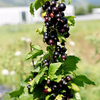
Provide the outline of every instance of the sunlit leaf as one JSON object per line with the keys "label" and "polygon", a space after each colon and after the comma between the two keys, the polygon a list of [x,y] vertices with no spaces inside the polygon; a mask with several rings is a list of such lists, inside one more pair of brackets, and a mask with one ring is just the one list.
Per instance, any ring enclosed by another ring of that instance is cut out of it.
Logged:
{"label": "sunlit leaf", "polygon": [[66,16],[66,17],[68,20],[68,25],[70,26],[74,26],[75,24],[75,19],[73,19],[77,17],[74,16]]}
{"label": "sunlit leaf", "polygon": [[24,86],[20,86],[20,89],[14,91],[10,93],[9,94],[11,98],[15,97],[19,97],[24,91],[25,86],[24,88]]}
{"label": "sunlit leaf", "polygon": [[55,74],[57,70],[58,70],[62,63],[58,62],[60,63],[51,63],[49,67],[49,73],[50,79],[53,79],[57,76]]}
{"label": "sunlit leaf", "polygon": [[34,12],[35,2],[34,2],[30,4],[30,12],[34,17]]}
{"label": "sunlit leaf", "polygon": [[73,90],[77,92],[81,91],[80,90],[78,86],[74,83],[71,83],[72,87]]}
{"label": "sunlit leaf", "polygon": [[95,83],[89,79],[84,75],[77,75],[73,80],[73,82],[79,86],[84,86],[84,83],[92,85],[95,85]]}
{"label": "sunlit leaf", "polygon": [[68,0],[68,4],[72,3],[71,2],[71,0]]}
{"label": "sunlit leaf", "polygon": [[35,44],[32,48],[34,49],[30,52],[28,54],[25,59],[26,60],[32,59],[37,57],[38,56],[43,54],[43,51],[40,46],[36,45]]}

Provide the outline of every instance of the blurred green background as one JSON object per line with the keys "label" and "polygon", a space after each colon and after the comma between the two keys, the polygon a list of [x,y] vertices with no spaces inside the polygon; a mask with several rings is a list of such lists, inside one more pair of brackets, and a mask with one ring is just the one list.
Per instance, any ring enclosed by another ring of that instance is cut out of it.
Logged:
{"label": "blurred green background", "polygon": [[[0,26],[0,85],[2,85],[6,87],[6,88],[10,87],[14,89],[17,88],[19,82],[25,80],[26,77],[28,76],[30,68],[32,67],[31,60],[27,61],[25,61],[25,57],[30,50],[30,48],[29,44],[31,40],[32,44],[37,44],[41,45],[43,50],[45,51],[46,46],[47,45],[42,42],[42,36],[36,34],[35,30],[43,25],[43,23],[35,23],[37,24],[28,25],[24,25],[6,26]],[[68,50],[68,55],[73,55],[78,56],[81,60],[78,64],[79,69],[76,72],[79,74],[84,74],[96,83],[96,85],[94,86],[85,85],[85,88],[81,88],[80,92],[82,97],[82,100],[100,100],[100,79],[99,81],[100,76],[99,72],[100,72],[100,53],[97,47],[98,47],[100,43],[99,38],[100,40],[100,20],[95,20],[97,21],[77,21],[75,25],[75,26],[70,28],[70,36],[67,40],[66,46]],[[7,70],[3,72],[4,69],[6,69]],[[97,52],[95,51],[98,50]]]}

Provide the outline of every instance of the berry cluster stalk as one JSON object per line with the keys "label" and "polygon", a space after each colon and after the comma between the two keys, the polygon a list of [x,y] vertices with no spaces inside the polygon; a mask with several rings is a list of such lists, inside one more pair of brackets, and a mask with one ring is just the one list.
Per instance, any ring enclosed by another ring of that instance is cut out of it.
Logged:
{"label": "berry cluster stalk", "polygon": [[[68,18],[64,17],[64,12],[62,12],[66,9],[66,5],[63,3],[56,4],[58,0],[54,0],[52,1],[46,1],[44,5],[43,4],[42,8],[44,12],[45,10],[46,14],[44,17],[45,22],[46,32],[44,32],[43,37],[43,41],[47,43],[48,46],[47,49],[49,51],[49,55],[43,60],[43,66],[47,66],[49,69],[49,67],[51,63],[55,63],[59,62],[58,59],[62,59],[60,60],[65,61],[67,59],[66,50],[67,50],[65,46],[65,42],[63,39],[60,43],[59,37],[58,39],[59,35],[66,39],[67,38],[68,38],[70,34],[69,34],[68,30],[69,32],[69,26],[67,24],[67,19]],[[73,98],[73,94],[71,93],[71,89],[69,89],[67,85],[68,85],[68,84],[71,80],[71,76],[62,77],[60,81],[58,82],[56,82],[50,79],[48,75],[47,74],[47,78],[46,79],[42,81],[41,86],[43,88],[43,92],[47,95],[50,95],[50,100],[55,100],[53,99],[59,100],[57,99],[56,99],[59,94],[61,95],[62,100],[69,100],[69,98]],[[30,82],[33,79],[29,79]],[[29,85],[28,88],[29,89],[30,89]],[[63,91],[65,92],[62,92]]]}

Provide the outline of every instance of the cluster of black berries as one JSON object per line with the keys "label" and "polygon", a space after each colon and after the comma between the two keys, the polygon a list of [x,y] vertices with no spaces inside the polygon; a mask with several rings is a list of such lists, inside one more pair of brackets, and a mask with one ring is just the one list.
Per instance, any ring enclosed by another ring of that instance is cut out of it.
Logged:
{"label": "cluster of black berries", "polygon": [[62,60],[66,60],[67,57],[65,53],[66,51],[65,44],[64,40],[61,44],[61,46],[60,46],[56,44],[60,41],[59,40],[57,36],[59,36],[56,34],[60,34],[60,35],[65,37],[63,38],[68,38],[70,34],[69,34],[68,30],[69,32],[69,26],[67,24],[67,19],[68,18],[64,17],[64,12],[62,12],[66,9],[66,5],[63,3],[61,3],[57,5],[57,1],[59,0],[55,0],[51,1],[46,1],[44,5],[42,7],[43,10],[46,11],[46,15],[44,16],[46,29],[46,32],[44,32],[43,37],[43,41],[47,43],[47,44],[51,46],[54,45],[55,45],[55,50],[53,54],[52,61],[51,59],[49,60],[45,59],[43,62],[45,66],[49,66],[50,63],[56,63],[57,61],[56,59],[59,57],[61,57]]}
{"label": "cluster of black berries", "polygon": [[68,50],[64,47],[62,47],[58,45],[55,46],[55,51],[53,52],[53,56],[51,60],[49,59],[44,59],[43,62],[44,66],[48,66],[49,68],[50,63],[56,63],[57,62],[57,58],[61,55],[61,59],[64,61],[65,59],[66,61],[67,55],[64,53]]}
{"label": "cluster of black berries", "polygon": [[57,37],[57,32],[58,32],[66,38],[68,38],[70,34],[69,34],[68,30],[69,32],[69,28],[67,24],[67,19],[68,18],[64,17],[64,12],[63,11],[65,10],[66,6],[64,3],[60,3],[57,8],[56,3],[56,1],[59,1],[57,0],[54,0],[50,2],[49,1],[45,2],[45,3],[42,7],[42,9],[46,11],[47,12],[45,16],[44,17],[45,21],[45,25],[47,29],[47,32],[44,33],[43,40],[49,45],[53,45],[58,43],[56,42],[60,42],[59,41]]}
{"label": "cluster of black berries", "polygon": [[[52,94],[51,95],[50,100],[54,100],[57,96],[58,94],[62,94],[62,100],[66,100],[70,98],[73,98],[73,94],[72,94],[70,89],[69,89],[67,85],[69,81],[70,82],[71,81],[71,77],[70,76],[66,76],[64,79],[63,77],[59,83],[52,81],[48,78],[46,82],[47,87],[45,88],[44,88],[43,92],[47,94],[46,95]],[[65,92],[62,92],[63,91]]]}
{"label": "cluster of black berries", "polygon": [[[71,80],[71,77],[69,75],[67,76],[66,77],[61,79],[58,83],[50,80],[50,78],[47,78],[47,80],[42,81],[42,83],[38,85],[40,87],[38,88],[43,88],[43,92],[47,95],[51,95],[52,96],[48,99],[52,100],[56,100],[55,99],[59,93],[60,94],[62,95],[62,100],[69,100],[69,98],[73,98],[73,94],[71,93],[71,89],[68,88],[68,82],[72,81]],[[31,85],[29,85],[27,86],[29,93],[31,93],[30,90]],[[34,79],[31,78],[29,78],[29,82],[30,82]]]}

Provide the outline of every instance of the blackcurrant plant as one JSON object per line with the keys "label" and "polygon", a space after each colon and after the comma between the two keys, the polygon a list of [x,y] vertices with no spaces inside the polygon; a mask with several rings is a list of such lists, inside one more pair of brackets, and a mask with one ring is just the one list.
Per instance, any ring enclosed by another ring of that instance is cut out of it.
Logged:
{"label": "blackcurrant plant", "polygon": [[[30,6],[30,10],[31,14],[34,14],[34,9],[36,9],[36,10],[41,7],[43,11],[44,15],[44,26],[41,28],[37,29],[36,33],[44,35],[43,36],[43,42],[47,44],[46,50],[48,51],[45,53],[43,53],[43,51],[40,46],[36,45],[32,45],[32,43],[30,43],[31,53],[30,51],[26,57],[26,60],[32,59],[33,66],[31,71],[30,72],[30,76],[24,81],[26,82],[21,82],[19,90],[9,93],[11,98],[16,98],[20,100],[69,100],[70,98],[74,98],[77,100],[81,100],[81,98],[79,92],[79,87],[84,86],[84,83],[90,84],[94,85],[94,83],[85,76],[83,75],[77,75],[75,72],[76,68],[77,70],[77,65],[76,65],[80,59],[78,57],[74,56],[70,56],[66,54],[67,48],[66,50],[65,44],[66,40],[70,35],[69,30],[70,26],[74,25],[75,24],[74,19],[76,17],[72,16],[64,16],[64,12],[66,8],[65,1],[66,0],[35,0]],[[37,62],[38,63],[34,64],[34,59],[37,59],[37,56],[40,56],[43,55]],[[70,4],[71,0],[69,0],[69,2]]]}

